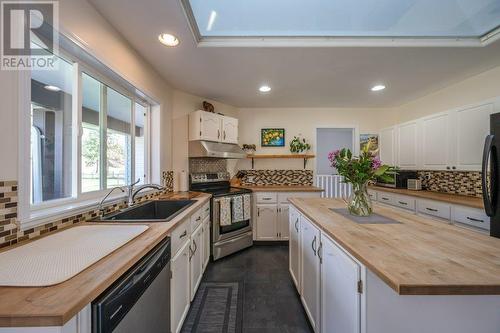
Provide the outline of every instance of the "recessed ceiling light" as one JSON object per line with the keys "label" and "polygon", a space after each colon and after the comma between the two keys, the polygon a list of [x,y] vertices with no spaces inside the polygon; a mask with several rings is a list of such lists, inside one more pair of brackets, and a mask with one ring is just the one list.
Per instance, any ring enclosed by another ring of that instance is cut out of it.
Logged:
{"label": "recessed ceiling light", "polygon": [[60,88],[56,86],[51,85],[48,85],[44,86],[45,89],[50,91],[57,92],[61,91],[61,88]]}
{"label": "recessed ceiling light", "polygon": [[371,90],[375,92],[378,91],[384,90],[387,87],[384,85],[376,85],[372,87]]}
{"label": "recessed ceiling light", "polygon": [[180,43],[179,39],[175,36],[171,34],[165,33],[158,35],[158,37],[159,41],[163,44],[167,46],[172,47],[176,46]]}
{"label": "recessed ceiling light", "polygon": [[271,91],[271,87],[267,85],[264,85],[260,87],[259,90],[260,92],[265,93],[266,93]]}

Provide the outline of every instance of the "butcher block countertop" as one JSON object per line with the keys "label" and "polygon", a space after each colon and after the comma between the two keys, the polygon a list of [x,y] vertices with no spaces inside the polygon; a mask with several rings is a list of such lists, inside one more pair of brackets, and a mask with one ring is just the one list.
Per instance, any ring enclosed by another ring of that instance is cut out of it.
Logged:
{"label": "butcher block countertop", "polygon": [[[210,199],[210,195],[198,193],[178,192],[176,193],[166,194],[158,198],[166,200],[171,199],[193,199],[198,201],[169,222],[143,223],[148,225],[149,229],[137,237],[72,278],[62,283],[48,287],[0,287],[0,327],[23,327],[62,326],[110,286],[122,275],[165,238],[176,225],[194,212]],[[104,222],[94,223],[87,222],[74,225],[96,225],[105,224]],[[119,223],[111,223],[115,226]]]}
{"label": "butcher block countertop", "polygon": [[293,198],[288,200],[310,220],[399,294],[404,295],[500,295],[500,239],[416,215],[375,204],[374,212],[393,219],[402,224],[358,224],[330,210],[330,208],[345,208],[344,202],[337,199],[309,198]]}
{"label": "butcher block countertop", "polygon": [[316,186],[298,185],[280,185],[258,186],[245,186],[242,185],[238,186],[246,189],[249,189],[255,192],[321,192],[324,190]]}
{"label": "butcher block countertop", "polygon": [[416,197],[424,199],[435,200],[453,204],[461,205],[479,209],[484,209],[484,206],[482,198],[460,195],[443,193],[423,190],[415,191],[417,190],[400,189],[377,186],[370,186],[369,189],[386,192],[405,195]]}

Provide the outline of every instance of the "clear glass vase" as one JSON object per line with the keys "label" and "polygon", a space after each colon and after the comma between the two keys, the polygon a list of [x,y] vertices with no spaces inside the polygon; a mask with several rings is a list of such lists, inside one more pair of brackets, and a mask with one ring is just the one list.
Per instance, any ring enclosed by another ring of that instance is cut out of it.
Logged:
{"label": "clear glass vase", "polygon": [[347,207],[350,214],[360,216],[368,216],[372,214],[372,202],[367,190],[367,182],[362,184],[352,184],[352,192],[347,201]]}

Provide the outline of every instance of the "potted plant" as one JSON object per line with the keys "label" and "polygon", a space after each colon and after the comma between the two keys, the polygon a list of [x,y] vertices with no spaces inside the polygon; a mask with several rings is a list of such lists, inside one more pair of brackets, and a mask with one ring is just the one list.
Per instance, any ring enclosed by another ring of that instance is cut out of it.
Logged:
{"label": "potted plant", "polygon": [[353,215],[362,216],[369,216],[372,212],[372,203],[369,195],[367,191],[367,184],[377,178],[386,178],[389,171],[393,171],[393,167],[382,164],[379,158],[375,156],[376,152],[370,152],[371,140],[363,147],[359,156],[353,156],[351,151],[345,148],[340,150],[334,151],[329,153],[328,157],[332,167],[336,168],[338,172],[344,179],[343,181],[352,185],[352,192],[349,198],[345,199],[349,213]]}
{"label": "potted plant", "polygon": [[296,154],[306,152],[311,148],[311,144],[307,143],[305,139],[300,137],[300,135],[298,136],[294,136],[290,143],[290,149],[291,153],[295,153]]}

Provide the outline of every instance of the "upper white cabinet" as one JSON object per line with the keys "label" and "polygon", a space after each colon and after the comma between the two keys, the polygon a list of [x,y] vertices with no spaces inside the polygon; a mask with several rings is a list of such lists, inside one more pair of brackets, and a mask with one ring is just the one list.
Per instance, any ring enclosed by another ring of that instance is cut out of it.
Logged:
{"label": "upper white cabinet", "polygon": [[451,166],[461,170],[481,170],[482,150],[485,138],[489,133],[489,115],[494,112],[494,103],[489,103],[483,105],[456,111],[455,116],[456,127],[454,143],[456,143],[454,151],[455,155],[455,163]]}
{"label": "upper white cabinet", "polygon": [[422,147],[421,164],[422,168],[431,170],[438,169],[438,170],[449,169],[450,155],[450,128],[452,116],[450,112],[446,112],[423,118],[421,122],[422,126],[422,137],[421,135]]}
{"label": "upper white cabinet", "polygon": [[391,165],[395,165],[395,127],[390,127],[385,129],[381,130],[380,135],[380,157],[381,161],[385,164]]}
{"label": "upper white cabinet", "polygon": [[413,169],[418,167],[418,141],[417,137],[418,129],[418,124],[415,120],[407,123],[401,124],[397,126],[397,145],[396,143],[397,151],[397,157],[398,165],[403,169]]}
{"label": "upper white cabinet", "polygon": [[224,116],[214,113],[199,110],[194,112],[189,115],[189,141],[198,140],[203,140],[228,143],[238,143],[238,119]]}

